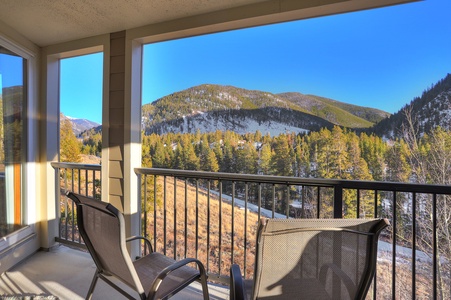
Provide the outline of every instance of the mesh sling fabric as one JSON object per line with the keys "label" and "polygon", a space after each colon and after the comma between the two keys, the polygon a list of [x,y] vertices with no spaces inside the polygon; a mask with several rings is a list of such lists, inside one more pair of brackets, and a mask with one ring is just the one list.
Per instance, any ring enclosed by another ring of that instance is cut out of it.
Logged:
{"label": "mesh sling fabric", "polygon": [[355,232],[342,231],[338,228],[344,227],[348,230],[366,233],[380,220],[369,221],[362,219],[351,220],[331,219],[294,220],[288,219],[269,219],[264,227],[258,242],[258,251],[253,295],[253,299],[355,299],[368,263],[366,258],[373,235],[359,234]]}

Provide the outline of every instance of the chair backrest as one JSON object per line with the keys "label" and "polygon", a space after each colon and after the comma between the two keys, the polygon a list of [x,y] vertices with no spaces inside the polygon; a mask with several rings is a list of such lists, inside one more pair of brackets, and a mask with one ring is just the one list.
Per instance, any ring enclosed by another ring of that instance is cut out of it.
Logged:
{"label": "chair backrest", "polygon": [[253,299],[269,297],[287,297],[287,295],[295,295],[297,299],[364,299],[375,273],[378,235],[388,225],[388,221],[379,219],[262,219],[259,225],[254,280]]}
{"label": "chair backrest", "polygon": [[77,207],[77,222],[80,234],[94,261],[98,270],[106,275],[114,275],[125,283],[137,290],[141,295],[144,291],[126,247],[126,241],[124,219],[123,215],[113,205],[81,195],[68,192],[67,196],[75,202]]}

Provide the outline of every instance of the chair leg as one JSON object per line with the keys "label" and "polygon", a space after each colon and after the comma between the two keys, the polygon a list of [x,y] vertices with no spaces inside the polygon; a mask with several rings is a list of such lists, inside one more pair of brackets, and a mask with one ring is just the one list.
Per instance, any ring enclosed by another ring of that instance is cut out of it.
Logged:
{"label": "chair leg", "polygon": [[202,287],[203,297],[204,300],[209,300],[209,295],[208,288],[207,279],[205,274],[203,274],[200,279]]}
{"label": "chair leg", "polygon": [[99,276],[99,272],[97,269],[96,271],[93,278],[89,289],[86,298],[86,300],[91,300],[95,286],[97,282]]}

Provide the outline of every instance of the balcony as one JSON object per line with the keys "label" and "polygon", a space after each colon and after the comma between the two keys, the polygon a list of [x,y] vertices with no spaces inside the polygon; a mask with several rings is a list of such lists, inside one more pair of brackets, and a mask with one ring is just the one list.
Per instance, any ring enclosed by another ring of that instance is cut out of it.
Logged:
{"label": "balcony", "polygon": [[[450,202],[451,186],[405,184],[398,183],[332,180],[238,174],[216,173],[160,169],[136,168],[135,172],[139,179],[140,224],[142,234],[150,238],[156,250],[174,258],[195,257],[203,262],[209,274],[212,295],[218,299],[226,299],[229,267],[234,263],[239,264],[246,278],[252,276],[255,247],[256,225],[260,217],[291,218],[314,218],[383,217],[389,219],[392,226],[382,234],[379,245],[377,273],[367,299],[449,299],[451,286],[447,232],[451,228],[447,220],[447,208]],[[70,295],[82,297],[87,290],[94,270],[92,261],[87,253],[59,245],[58,250],[47,253],[39,252],[26,262],[2,277],[0,282],[7,287],[6,291],[0,289],[1,294],[15,289],[23,293],[36,291],[23,288],[20,282],[26,282],[29,286],[57,294],[63,299]],[[60,191],[70,190],[96,198],[100,197],[100,165],[53,163],[60,186],[56,191],[60,200],[60,220],[59,236],[55,239],[62,244],[83,249],[84,245],[79,237],[74,216],[74,205]],[[107,286],[103,286],[96,292],[103,296],[111,292]],[[48,280],[39,279],[37,274],[44,274]],[[197,293],[195,287],[187,293]]]}

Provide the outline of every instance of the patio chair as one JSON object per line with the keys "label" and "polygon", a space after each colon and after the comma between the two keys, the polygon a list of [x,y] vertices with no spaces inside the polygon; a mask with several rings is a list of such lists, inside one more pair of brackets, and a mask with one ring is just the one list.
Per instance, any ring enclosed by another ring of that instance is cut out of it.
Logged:
{"label": "patio chair", "polygon": [[230,272],[230,300],[253,299],[364,299],[367,293],[376,269],[377,248],[378,238],[382,229],[389,225],[387,219],[263,219],[259,222],[253,280],[243,280],[238,264],[232,265]]}
{"label": "patio chair", "polygon": [[[188,258],[178,261],[153,251],[150,241],[143,237],[134,237],[126,239],[123,214],[116,209],[113,205],[80,195],[68,191],[67,196],[75,202],[77,209],[77,221],[80,234],[95,263],[97,268],[87,295],[85,299],[91,299],[98,278],[102,279],[116,290],[129,299],[136,299],[109,278],[115,277],[136,291],[140,299],[167,299],[181,290],[196,280],[201,282],[204,300],[209,298],[206,272],[201,262],[196,259]],[[150,253],[132,261],[126,246],[126,242],[141,239],[146,243]],[[198,266],[196,268],[192,267],[187,264]]]}

